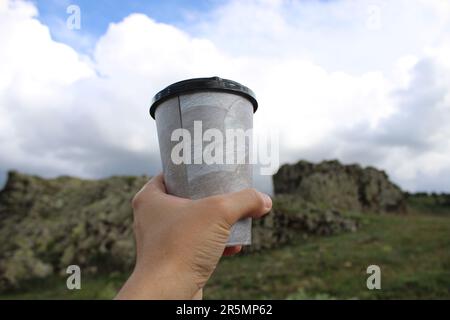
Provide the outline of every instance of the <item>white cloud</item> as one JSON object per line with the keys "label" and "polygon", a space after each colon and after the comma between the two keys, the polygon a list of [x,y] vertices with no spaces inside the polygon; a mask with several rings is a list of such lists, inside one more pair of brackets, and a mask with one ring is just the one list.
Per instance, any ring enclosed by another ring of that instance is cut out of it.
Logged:
{"label": "white cloud", "polygon": [[[93,76],[94,72],[78,53],[68,46],[52,41],[48,28],[40,23],[34,18],[37,14],[36,8],[32,4],[21,2],[13,2],[7,3],[3,1],[0,7],[0,136],[1,149],[0,165],[14,167],[28,167],[32,170],[46,168],[54,173],[71,168],[53,154],[53,148],[38,150],[39,145],[44,143],[48,138],[50,145],[64,130],[63,123],[58,120],[71,116],[67,109],[70,89],[76,82]],[[28,142],[29,138],[38,144],[33,145]]]}
{"label": "white cloud", "polygon": [[147,113],[151,96],[166,85],[184,78],[217,75],[243,82],[256,92],[260,105],[254,119],[257,133],[272,127],[280,130],[282,162],[303,158],[314,160],[337,157],[346,162],[360,162],[381,167],[403,186],[410,189],[433,188],[449,190],[450,155],[448,122],[450,113],[449,47],[444,44],[450,37],[450,14],[445,1],[375,2],[380,9],[380,26],[374,30],[367,27],[368,9],[373,2],[344,2],[232,1],[208,13],[196,16],[195,23],[183,30],[167,24],[158,23],[143,14],[134,14],[111,26],[96,43],[91,58],[84,56],[70,47],[52,40],[48,28],[36,20],[36,8],[27,2],[3,2],[0,6],[0,143],[0,170],[14,168],[47,175],[72,174],[92,177],[111,174],[153,172],[160,167],[155,125]]}

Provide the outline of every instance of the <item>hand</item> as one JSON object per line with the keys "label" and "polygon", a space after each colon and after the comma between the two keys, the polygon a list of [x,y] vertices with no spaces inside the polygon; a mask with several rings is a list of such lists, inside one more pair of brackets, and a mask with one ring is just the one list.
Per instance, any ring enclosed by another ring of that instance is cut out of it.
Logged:
{"label": "hand", "polygon": [[215,268],[221,256],[235,254],[241,250],[241,246],[229,247],[225,248],[230,232],[231,226],[240,219],[246,217],[258,218],[269,212],[272,206],[270,197],[253,189],[247,189],[233,193],[209,197],[198,200],[192,200],[176,197],[166,193],[162,175],[158,175],[152,179],[137,193],[132,202],[134,213],[134,229],[136,244],[136,262],[134,271],[118,294],[116,299],[189,299],[202,297],[202,290]]}

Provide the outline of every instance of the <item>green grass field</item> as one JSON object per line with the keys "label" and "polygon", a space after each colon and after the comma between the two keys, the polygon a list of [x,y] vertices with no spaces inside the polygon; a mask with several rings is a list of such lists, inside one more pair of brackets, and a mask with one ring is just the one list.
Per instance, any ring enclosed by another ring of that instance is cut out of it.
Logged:
{"label": "green grass field", "polygon": [[[204,298],[210,299],[353,299],[450,299],[450,215],[371,215],[361,215],[361,226],[357,232],[325,237],[298,238],[291,244],[280,248],[247,255],[242,255],[223,259],[204,290]],[[127,275],[112,275],[93,278],[82,277],[82,290],[67,291],[64,277],[29,283],[20,291],[0,295],[1,299],[109,299],[113,297],[125,279]],[[368,290],[366,286],[366,269],[371,263],[381,267],[381,290]]]}
{"label": "green grass field", "polygon": [[[356,298],[363,299],[450,298],[450,217],[414,215],[396,216],[384,216],[368,215],[362,219],[362,226],[357,232],[328,237],[312,238],[306,241],[298,240],[299,244],[287,246],[270,252],[241,257],[234,260],[228,258],[220,265],[204,295],[209,298],[332,298],[345,299]],[[381,267],[381,290],[368,290],[366,286],[366,269],[371,263]]]}

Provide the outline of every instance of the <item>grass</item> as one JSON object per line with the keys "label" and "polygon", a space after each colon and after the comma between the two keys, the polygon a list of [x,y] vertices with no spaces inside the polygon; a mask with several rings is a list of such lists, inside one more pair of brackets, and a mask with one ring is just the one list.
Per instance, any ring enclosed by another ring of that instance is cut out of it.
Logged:
{"label": "grass", "polygon": [[436,194],[418,193],[415,194],[407,194],[407,198],[408,208],[410,212],[426,213],[431,214],[439,214],[450,215],[450,194]]}
{"label": "grass", "polygon": [[44,280],[37,280],[26,283],[21,289],[17,291],[0,294],[0,299],[60,299],[64,300],[71,299],[112,299],[126,279],[125,275],[103,276],[94,277],[90,276],[81,278],[81,290],[68,290],[66,286],[66,277],[51,277]]}
{"label": "grass", "polygon": [[[357,232],[327,237],[298,238],[290,245],[249,255],[242,255],[223,259],[203,292],[206,299],[334,299],[450,299],[450,215],[374,215],[361,215],[361,226]],[[71,291],[66,289],[65,278],[56,278],[30,283],[20,291],[0,295],[0,299],[109,299],[113,297],[125,279],[125,275],[82,277],[82,289]],[[366,269],[371,263],[381,267],[381,290],[368,290],[366,286]]]}
{"label": "grass", "polygon": [[[234,260],[230,258],[223,261],[212,278],[205,292],[207,298],[241,299],[248,298],[319,298],[323,297],[345,299],[355,298],[364,299],[450,298],[450,218],[441,216],[409,215],[405,216],[381,215],[365,215],[362,221],[363,225],[357,232],[328,237],[314,238],[304,241],[298,239],[299,244],[291,245],[270,252],[240,257]],[[368,290],[366,286],[366,269],[371,263],[381,267],[381,290]]]}

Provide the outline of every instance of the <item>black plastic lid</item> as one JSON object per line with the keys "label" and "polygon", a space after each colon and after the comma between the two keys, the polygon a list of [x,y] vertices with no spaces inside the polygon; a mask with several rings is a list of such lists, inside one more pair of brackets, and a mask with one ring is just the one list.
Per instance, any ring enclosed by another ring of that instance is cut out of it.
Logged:
{"label": "black plastic lid", "polygon": [[208,78],[195,78],[181,81],[170,85],[156,94],[153,98],[150,110],[150,114],[155,120],[155,111],[158,105],[164,101],[170,98],[187,92],[208,90],[211,91],[221,91],[234,93],[242,96],[248,99],[253,105],[254,112],[258,109],[258,104],[255,95],[251,89],[234,81],[217,77],[212,77]]}

